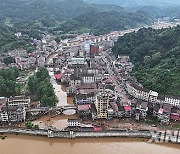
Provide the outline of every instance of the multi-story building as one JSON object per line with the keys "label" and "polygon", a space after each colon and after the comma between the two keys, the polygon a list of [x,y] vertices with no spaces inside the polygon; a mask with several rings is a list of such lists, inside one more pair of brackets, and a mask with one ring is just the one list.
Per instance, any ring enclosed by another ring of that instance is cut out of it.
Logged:
{"label": "multi-story building", "polygon": [[45,65],[45,57],[41,56],[37,59],[38,67],[44,67]]}
{"label": "multi-story building", "polygon": [[9,97],[8,102],[8,106],[13,106],[18,107],[16,106],[21,106],[25,107],[25,109],[29,108],[31,104],[31,102],[30,97],[26,96],[16,96],[12,97],[13,96]]}
{"label": "multi-story building", "polygon": [[171,112],[171,107],[173,107],[169,104],[165,103],[165,104],[160,105],[160,107],[158,111],[157,117],[159,121],[163,124],[169,124]]}
{"label": "multi-story building", "polygon": [[145,119],[147,115],[148,109],[148,102],[144,102],[140,100],[137,102],[136,109],[136,120],[140,120],[140,118]]}
{"label": "multi-story building", "polygon": [[78,111],[77,109],[78,114],[82,117],[85,117],[90,116],[91,112],[91,104],[86,104],[82,105],[78,105]]}
{"label": "multi-story building", "polygon": [[126,81],[125,84],[125,88],[128,93],[129,94],[134,97],[134,98],[143,100],[147,102],[156,102],[158,97],[158,93],[154,91],[146,89],[140,86],[133,82],[130,82]]}
{"label": "multi-story building", "polygon": [[165,97],[165,101],[164,99],[165,103],[171,104],[173,106],[180,107],[180,97],[178,96],[170,96],[166,95]]}
{"label": "multi-story building", "polygon": [[108,112],[110,97],[109,91],[103,90],[99,92],[98,92],[95,97],[95,104],[97,112],[97,119],[108,119]]}
{"label": "multi-story building", "polygon": [[0,118],[2,122],[21,122],[25,121],[26,116],[26,112],[24,107],[22,106],[4,106],[0,112]]}
{"label": "multi-story building", "polygon": [[67,124],[68,122],[68,127],[81,127],[81,119],[68,119]]}
{"label": "multi-story building", "polygon": [[2,107],[5,106],[6,106],[7,100],[7,98],[5,97],[0,97],[0,111]]}
{"label": "multi-story building", "polygon": [[75,87],[80,86],[82,82],[81,78],[78,76],[74,74],[73,73],[70,77],[70,86]]}
{"label": "multi-story building", "polygon": [[83,83],[91,83],[96,82],[96,79],[95,74],[81,74],[81,76]]}

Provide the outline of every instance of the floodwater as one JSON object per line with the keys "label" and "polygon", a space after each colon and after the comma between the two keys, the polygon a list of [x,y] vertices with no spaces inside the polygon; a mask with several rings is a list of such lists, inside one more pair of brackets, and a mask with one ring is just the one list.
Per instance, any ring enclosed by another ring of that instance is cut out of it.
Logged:
{"label": "floodwater", "polygon": [[78,115],[76,114],[72,115],[68,115],[70,116],[64,115],[59,115],[55,117],[51,117],[51,115],[46,115],[41,118],[37,120],[33,121],[33,124],[38,124],[39,126],[39,128],[44,129],[48,129],[48,126],[51,126],[55,128],[60,130],[64,130],[67,126],[67,120],[70,119],[78,119]]}
{"label": "floodwater", "polygon": [[7,135],[6,139],[4,140],[0,140],[0,154],[90,154],[94,153],[101,154],[156,154],[154,153],[163,154],[179,154],[180,152],[180,146],[175,144],[158,144],[148,143],[145,141],[138,139],[127,139],[109,138],[89,139],[75,139],[71,140],[65,139],[49,139],[45,137],[30,136],[16,135]]}
{"label": "floodwater", "polygon": [[56,82],[56,80],[54,76],[54,73],[52,68],[48,68],[49,74],[51,78],[50,80],[52,85],[53,85],[54,90],[56,95],[58,99],[57,107],[58,106],[64,106],[68,105],[67,100],[67,95],[66,91],[63,91],[62,86]]}
{"label": "floodwater", "polygon": [[[66,86],[62,85],[61,84],[56,82],[56,80],[54,76],[53,68],[47,68],[50,76],[51,85],[52,84],[56,95],[58,99],[57,107],[58,106],[63,106],[72,105],[73,103],[73,99],[71,97],[67,97],[67,93]],[[50,55],[46,61],[47,64],[52,62],[52,59],[58,55],[56,54],[52,54],[51,57]]]}

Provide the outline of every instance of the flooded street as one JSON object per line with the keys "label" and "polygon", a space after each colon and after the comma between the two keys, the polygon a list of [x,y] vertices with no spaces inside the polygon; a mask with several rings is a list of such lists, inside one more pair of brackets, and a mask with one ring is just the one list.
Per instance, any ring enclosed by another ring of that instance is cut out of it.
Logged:
{"label": "flooded street", "polygon": [[103,154],[121,154],[119,153],[126,154],[152,154],[156,153],[161,154],[179,154],[180,152],[180,146],[175,144],[154,144],[141,141],[143,140],[133,139],[120,139],[116,138],[110,139],[76,139],[72,140],[60,139],[50,139],[43,137],[28,136],[18,135],[7,135],[7,138],[4,140],[0,140],[0,154],[69,154],[67,153],[74,154],[90,154],[94,153]]}
{"label": "flooded street", "polygon": [[67,100],[67,95],[66,91],[63,91],[64,87],[62,89],[62,87],[59,83],[58,85],[54,76],[54,73],[52,68],[48,68],[49,74],[51,78],[50,80],[52,85],[53,85],[54,90],[56,95],[58,99],[57,107],[58,106],[64,106],[68,105]]}
{"label": "flooded street", "polygon": [[[63,106],[72,105],[73,103],[73,99],[71,97],[67,97],[66,88],[66,86],[62,85],[61,84],[56,82],[56,80],[54,76],[53,68],[47,68],[49,72],[51,84],[52,84],[56,95],[58,99],[57,107],[58,106]],[[47,64],[51,63],[53,58],[57,56],[57,54],[53,54],[49,56],[46,61]]]}

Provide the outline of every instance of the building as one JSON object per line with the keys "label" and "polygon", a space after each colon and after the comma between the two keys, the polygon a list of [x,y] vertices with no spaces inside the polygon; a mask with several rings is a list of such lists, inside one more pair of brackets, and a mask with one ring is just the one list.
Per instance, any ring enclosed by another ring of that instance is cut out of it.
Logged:
{"label": "building", "polygon": [[158,99],[158,93],[154,91],[146,89],[147,88],[144,88],[133,82],[131,82],[125,81],[125,88],[128,94],[132,96],[137,99],[140,99],[147,102],[156,102]]}
{"label": "building", "polygon": [[136,110],[136,114],[135,115],[137,121],[138,119],[138,122],[141,118],[144,119],[146,118],[148,110],[148,102],[144,102],[144,101],[139,100],[137,101]]}
{"label": "building", "polygon": [[4,106],[6,106],[7,100],[7,98],[5,97],[0,97],[0,110],[1,112],[1,108]]}
{"label": "building", "polygon": [[68,119],[67,124],[68,122],[68,127],[81,127],[81,119]]}
{"label": "building", "polygon": [[70,86],[75,87],[80,86],[82,82],[81,77],[78,76],[74,74],[73,73],[70,77]]}
{"label": "building", "polygon": [[170,120],[171,111],[171,107],[173,107],[169,104],[165,103],[161,105],[160,106],[160,107],[158,111],[157,117],[159,121],[163,124],[164,124],[168,125]]}
{"label": "building", "polygon": [[91,115],[91,104],[86,104],[84,105],[78,105],[78,111],[77,109],[78,114],[82,117],[86,117]]}
{"label": "building", "polygon": [[165,101],[164,99],[165,103],[171,104],[173,106],[180,107],[180,97],[178,96],[170,96],[166,95],[165,97]]}
{"label": "building", "polygon": [[22,106],[26,108],[24,109],[28,109],[30,107],[31,103],[30,97],[26,96],[17,96],[13,97],[11,96],[8,100],[8,106],[13,106],[17,107],[18,106]]}
{"label": "building", "polygon": [[84,94],[79,94],[75,95],[75,103],[78,104],[80,102],[84,102],[84,104],[87,104],[85,102],[89,102],[87,103],[92,102],[96,101],[95,100],[95,94],[93,91],[92,93]]}
{"label": "building", "polygon": [[180,120],[180,109],[176,107],[173,107],[172,110],[170,118],[173,120],[178,121]]}
{"label": "building", "polygon": [[81,74],[81,76],[83,83],[91,83],[96,82],[96,79],[95,74]]}
{"label": "building", "polygon": [[109,91],[103,90],[99,92],[98,92],[95,97],[95,104],[97,112],[97,119],[108,119],[108,111],[110,100],[109,100],[110,98]]}
{"label": "building", "polygon": [[44,67],[45,65],[45,57],[41,56],[37,59],[38,67]]}
{"label": "building", "polygon": [[96,55],[99,55],[99,46],[97,44],[94,44],[90,45],[90,56],[92,57]]}
{"label": "building", "polygon": [[26,117],[26,112],[24,107],[22,106],[6,106],[1,108],[3,109],[0,111],[0,118],[1,122],[21,122],[25,121]]}

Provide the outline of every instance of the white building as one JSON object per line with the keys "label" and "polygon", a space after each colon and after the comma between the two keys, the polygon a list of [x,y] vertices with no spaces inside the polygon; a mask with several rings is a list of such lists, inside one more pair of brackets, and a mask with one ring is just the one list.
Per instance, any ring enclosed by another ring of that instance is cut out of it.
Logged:
{"label": "white building", "polygon": [[95,97],[95,104],[97,112],[97,119],[108,119],[108,111],[110,98],[110,94],[109,91],[103,90],[99,92],[98,92],[96,96]]}
{"label": "white building", "polygon": [[68,121],[68,127],[80,127],[81,125],[81,120],[79,119],[68,119],[67,123]]}
{"label": "white building", "polygon": [[178,107],[179,106],[180,108],[180,97],[176,96],[178,97],[174,96],[165,96],[165,103],[171,104],[173,106],[177,106]]}
{"label": "white building", "polygon": [[30,97],[24,96],[17,96],[13,97],[10,97],[8,100],[8,105],[11,106],[21,106],[25,107],[25,109],[29,108],[30,107],[30,103],[31,103]]}

